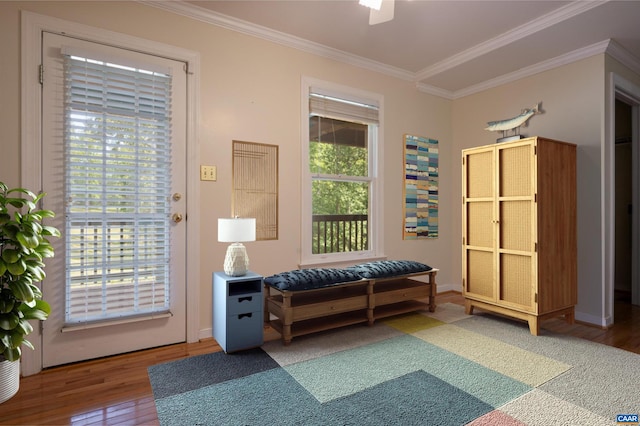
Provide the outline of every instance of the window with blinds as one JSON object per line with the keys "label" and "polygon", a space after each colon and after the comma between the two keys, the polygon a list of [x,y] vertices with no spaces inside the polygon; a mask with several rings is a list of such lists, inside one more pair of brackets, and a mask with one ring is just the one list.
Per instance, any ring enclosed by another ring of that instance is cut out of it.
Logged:
{"label": "window with blinds", "polygon": [[171,167],[170,127],[171,117],[171,77],[169,73],[147,70],[68,54],[64,56],[65,74],[65,198],[66,278],[66,324],[70,325],[169,312],[169,265],[170,249],[169,214]]}
{"label": "window with blinds", "polygon": [[371,213],[372,196],[376,184],[371,153],[377,139],[379,109],[377,104],[357,99],[344,94],[336,94],[325,92],[321,88],[311,87],[309,94],[309,157],[308,170],[310,174],[311,194],[311,235],[309,240],[311,255],[319,255],[360,252],[370,251]]}

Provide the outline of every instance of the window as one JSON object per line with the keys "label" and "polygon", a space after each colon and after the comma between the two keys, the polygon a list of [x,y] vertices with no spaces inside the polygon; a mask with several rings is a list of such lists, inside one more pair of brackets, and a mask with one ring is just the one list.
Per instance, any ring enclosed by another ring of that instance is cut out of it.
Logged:
{"label": "window", "polygon": [[171,76],[162,72],[144,70],[66,54],[65,59],[65,217],[67,293],[65,323],[70,324],[152,313],[169,312],[169,258],[168,227],[171,154],[170,108]]}
{"label": "window", "polygon": [[381,236],[378,228],[381,221],[381,215],[378,208],[381,204],[381,189],[379,184],[380,150],[381,143],[379,135],[382,98],[378,95],[366,94],[320,82],[306,82],[303,92],[306,100],[303,115],[304,140],[303,159],[304,186],[303,195],[303,264],[324,263],[352,260],[379,256]]}

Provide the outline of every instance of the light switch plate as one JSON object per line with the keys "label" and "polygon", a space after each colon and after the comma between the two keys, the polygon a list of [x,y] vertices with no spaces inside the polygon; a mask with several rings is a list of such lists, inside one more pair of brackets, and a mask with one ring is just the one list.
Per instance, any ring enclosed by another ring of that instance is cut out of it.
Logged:
{"label": "light switch plate", "polygon": [[216,181],[217,179],[217,171],[216,166],[201,165],[200,172],[200,180],[203,181]]}

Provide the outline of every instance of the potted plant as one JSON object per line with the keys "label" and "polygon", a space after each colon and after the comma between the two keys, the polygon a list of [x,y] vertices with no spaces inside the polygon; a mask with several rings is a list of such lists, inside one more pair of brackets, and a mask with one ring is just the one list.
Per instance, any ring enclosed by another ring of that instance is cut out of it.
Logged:
{"label": "potted plant", "polygon": [[36,284],[45,278],[43,259],[54,256],[54,251],[47,238],[51,236],[60,237],[60,231],[54,227],[43,225],[42,219],[55,216],[51,210],[38,209],[37,203],[46,195],[43,193],[36,195],[32,191],[22,188],[9,189],[4,182],[0,182],[0,403],[12,397],[19,389],[19,365],[22,344],[32,349],[32,344],[24,338],[34,330],[28,320],[45,320],[50,312],[50,305],[42,299],[42,292]]}

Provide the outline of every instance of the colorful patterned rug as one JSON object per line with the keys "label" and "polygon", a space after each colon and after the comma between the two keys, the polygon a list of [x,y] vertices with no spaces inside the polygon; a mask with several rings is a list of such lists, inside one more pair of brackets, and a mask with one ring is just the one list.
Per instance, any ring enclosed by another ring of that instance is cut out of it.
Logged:
{"label": "colorful patterned rug", "polygon": [[544,331],[541,336],[531,336],[526,324],[486,314],[467,316],[460,305],[443,304],[433,313],[425,312],[400,316],[376,323],[373,327],[356,326],[294,339],[290,346],[283,346],[280,341],[271,341],[256,349],[233,354],[213,353],[149,367],[149,374],[161,425],[472,425],[599,425],[616,424],[617,414],[635,414],[639,412],[640,356],[626,351]]}

